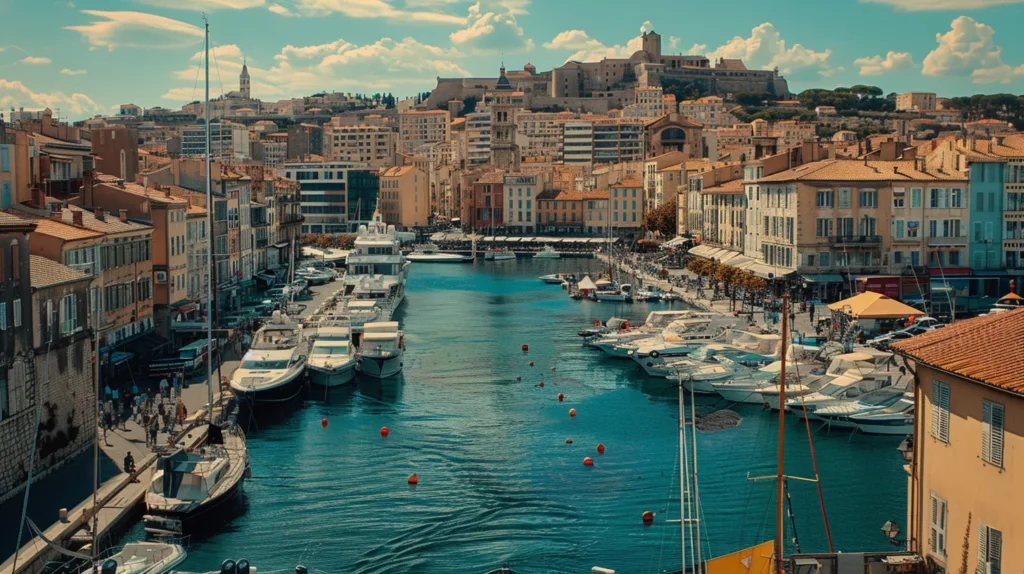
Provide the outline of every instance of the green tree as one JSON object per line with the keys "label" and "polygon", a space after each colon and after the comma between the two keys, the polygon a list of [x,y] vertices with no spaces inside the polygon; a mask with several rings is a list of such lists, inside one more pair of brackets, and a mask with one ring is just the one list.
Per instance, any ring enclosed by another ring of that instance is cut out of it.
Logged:
{"label": "green tree", "polygon": [[664,237],[668,237],[675,236],[677,232],[677,215],[676,202],[673,200],[663,204],[647,213],[644,222],[644,228],[649,231]]}
{"label": "green tree", "polygon": [[475,96],[469,96],[463,99],[463,108],[461,114],[463,115],[467,115],[475,112],[478,102],[478,98]]}

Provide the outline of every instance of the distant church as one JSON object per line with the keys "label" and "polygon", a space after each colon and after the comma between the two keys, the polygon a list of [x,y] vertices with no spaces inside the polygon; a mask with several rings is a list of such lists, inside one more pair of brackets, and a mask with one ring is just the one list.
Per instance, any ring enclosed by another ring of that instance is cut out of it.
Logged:
{"label": "distant church", "polygon": [[[217,98],[210,101],[210,113],[211,119],[223,117],[230,117],[243,116],[247,114],[257,114],[263,111],[264,104],[260,100],[251,98],[251,80],[245,59],[239,78],[239,89],[228,92]],[[271,108],[276,109],[276,104],[271,104]],[[197,115],[202,115],[197,110]]]}

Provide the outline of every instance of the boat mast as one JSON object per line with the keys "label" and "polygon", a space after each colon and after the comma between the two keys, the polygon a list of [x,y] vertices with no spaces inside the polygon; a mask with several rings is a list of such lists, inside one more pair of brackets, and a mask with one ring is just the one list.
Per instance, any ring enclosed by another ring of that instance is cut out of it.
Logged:
{"label": "boat mast", "polygon": [[786,371],[788,326],[789,296],[784,294],[781,307],[782,318],[781,327],[782,333],[780,354],[781,358],[781,366],[779,386],[779,420],[778,439],[777,490],[775,567],[776,574],[783,574],[784,521],[783,516],[784,492],[785,479],[784,472],[784,442],[785,420],[786,386]]}
{"label": "boat mast", "polygon": [[704,566],[702,558],[701,535],[701,516],[698,478],[697,461],[696,422],[695,403],[695,385],[691,385],[690,393],[691,403],[691,420],[692,430],[691,434],[692,448],[692,494],[694,513],[693,521],[696,534],[695,561],[694,572],[700,574],[704,571]]}
{"label": "boat mast", "polygon": [[213,422],[212,412],[213,406],[213,306],[212,283],[214,275],[215,257],[213,234],[213,215],[211,161],[211,134],[209,104],[209,24],[205,13],[203,17],[205,26],[205,96],[204,105],[206,157],[206,173],[205,178],[207,199],[206,204],[209,228],[207,236],[209,253],[209,278],[207,282],[207,338],[208,350],[207,371],[208,401],[208,417],[211,423]]}
{"label": "boat mast", "polygon": [[681,372],[677,372],[678,394],[679,439],[680,489],[680,522],[681,544],[681,572],[685,573],[687,569],[686,548],[686,539],[688,524],[686,499],[688,474],[685,463],[686,457],[685,415],[682,376]]}

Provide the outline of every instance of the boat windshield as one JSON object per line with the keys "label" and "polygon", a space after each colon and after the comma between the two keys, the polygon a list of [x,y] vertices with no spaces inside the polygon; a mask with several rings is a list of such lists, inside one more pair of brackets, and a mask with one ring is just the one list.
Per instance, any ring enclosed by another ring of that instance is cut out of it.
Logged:
{"label": "boat windshield", "polygon": [[286,369],[288,366],[289,360],[245,360],[241,363],[240,367],[244,369],[255,370],[275,370]]}
{"label": "boat windshield", "polygon": [[332,355],[336,356],[349,354],[349,350],[348,346],[342,346],[335,345],[331,346],[314,346],[313,352],[318,355]]}
{"label": "boat windshield", "polygon": [[848,386],[846,385],[842,385],[831,383],[820,389],[819,393],[823,395],[831,396],[839,392]]}

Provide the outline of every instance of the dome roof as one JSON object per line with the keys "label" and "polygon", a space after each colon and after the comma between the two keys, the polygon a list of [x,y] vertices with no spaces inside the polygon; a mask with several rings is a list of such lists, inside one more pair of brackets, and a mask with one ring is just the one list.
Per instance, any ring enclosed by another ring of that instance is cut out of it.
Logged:
{"label": "dome roof", "polygon": [[496,86],[496,90],[511,90],[512,88],[510,81],[503,72],[497,81]]}

